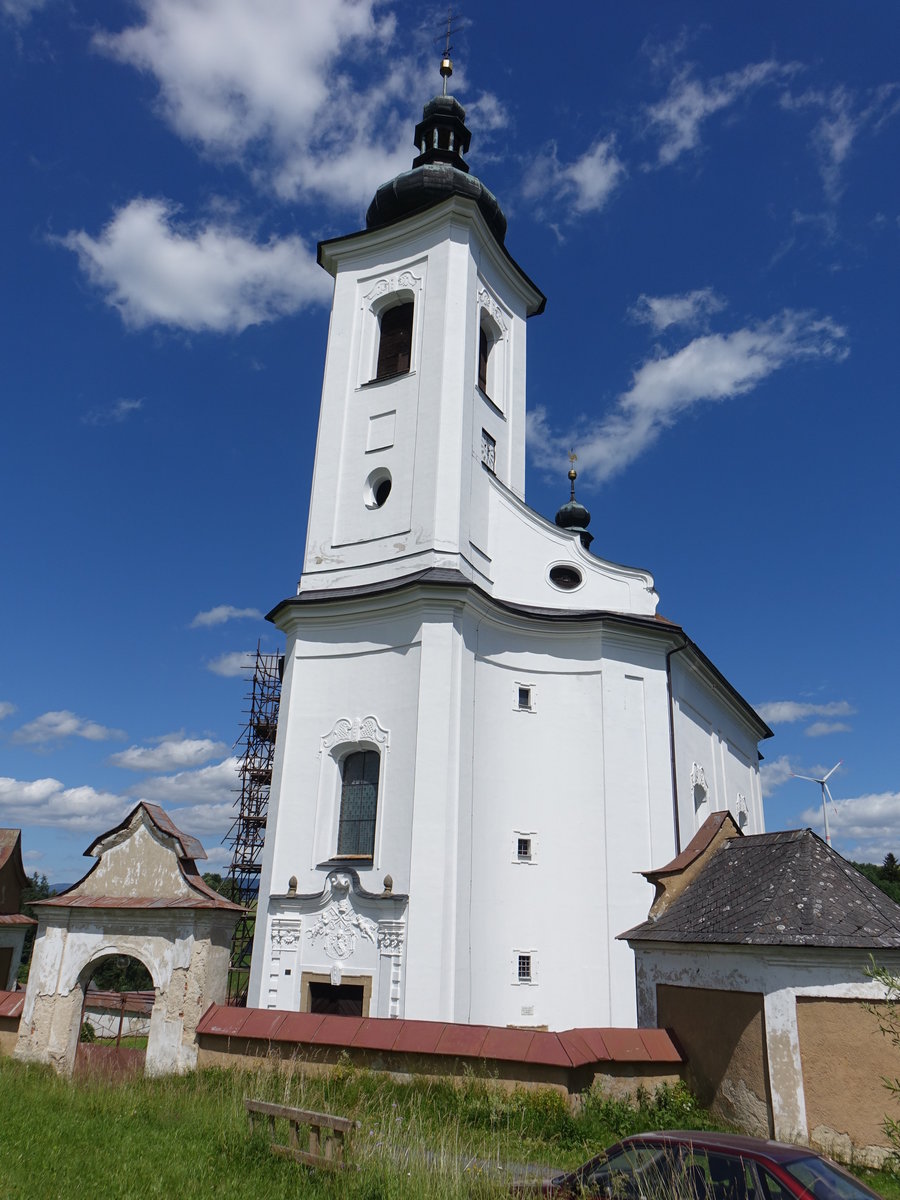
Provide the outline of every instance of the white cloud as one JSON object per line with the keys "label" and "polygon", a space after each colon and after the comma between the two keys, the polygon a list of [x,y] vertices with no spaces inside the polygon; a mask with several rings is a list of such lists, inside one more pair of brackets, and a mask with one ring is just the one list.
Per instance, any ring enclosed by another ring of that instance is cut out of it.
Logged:
{"label": "white cloud", "polygon": [[638,322],[650,325],[656,332],[661,332],[674,325],[685,325],[689,326],[701,324],[707,316],[723,310],[727,304],[710,286],[682,294],[657,297],[641,294],[629,313]]}
{"label": "white cloud", "polygon": [[731,106],[743,97],[764,85],[782,80],[799,70],[798,64],[783,64],[769,60],[753,64],[710,80],[705,84],[691,77],[689,69],[682,71],[673,81],[665,98],[647,109],[650,127],[662,137],[658,153],[658,165],[670,165],[684,153],[700,145],[701,126],[710,116]]}
{"label": "white cloud", "polygon": [[170,734],[155,745],[147,747],[134,746],[110,756],[110,763],[129,770],[152,772],[199,766],[222,752],[228,748],[222,743],[207,739],[190,739]]}
{"label": "white cloud", "polygon": [[4,701],[0,701],[0,721],[16,712],[16,706],[12,702]]}
{"label": "white cloud", "polygon": [[261,186],[273,188],[285,199],[318,194],[346,207],[360,207],[384,179],[410,166],[410,97],[422,95],[418,72],[422,69],[411,46],[397,42],[394,15],[379,14],[380,0],[218,0],[139,0],[143,22],[116,32],[100,32],[93,41],[96,49],[153,77],[159,87],[159,111],[179,136],[212,154],[240,163]]}
{"label": "white cloud", "polygon": [[[186,833],[202,838],[210,835],[215,843],[220,843],[230,829],[237,814],[231,799],[217,804],[203,804],[186,806],[170,810],[170,814],[176,825]],[[215,857],[224,857],[226,865],[230,862],[230,852],[223,851],[220,856],[204,844],[209,859]],[[199,866],[201,871],[217,869],[204,860]]]}
{"label": "white cloud", "polygon": [[261,244],[250,241],[225,222],[198,227],[175,223],[173,208],[165,200],[140,198],[120,209],[96,239],[83,230],[70,232],[61,242],[77,254],[82,271],[104,294],[105,301],[118,310],[125,324],[138,329],[156,323],[193,331],[234,332],[296,312],[307,304],[328,302],[332,286],[301,239],[295,235]]}
{"label": "white cloud", "polygon": [[220,625],[234,619],[262,619],[263,615],[260,610],[253,608],[240,608],[230,605],[218,605],[209,610],[198,612],[191,622],[190,628],[202,628]]}
{"label": "white cloud", "polygon": [[630,388],[619,396],[611,412],[600,419],[582,419],[579,426],[560,435],[550,427],[545,410],[537,409],[529,416],[528,431],[532,459],[540,466],[553,468],[572,445],[577,446],[579,469],[599,482],[611,479],[635,461],[676,420],[702,402],[724,401],[750,392],[775,371],[791,363],[809,359],[842,359],[847,356],[846,331],[828,318],[819,318],[812,314],[787,310],[771,319],[724,334],[709,334],[697,337],[677,351],[650,359],[635,371]]}
{"label": "white cloud", "polygon": [[117,401],[114,405],[104,408],[92,408],[81,417],[82,423],[93,426],[99,426],[111,424],[119,424],[123,422],[132,414],[143,409],[143,399],[123,399]]}
{"label": "white cloud", "polygon": [[[833,842],[838,843],[835,848],[855,860],[881,862],[888,850],[900,855],[900,791],[864,795],[847,799],[836,800],[834,806],[828,805],[828,819]],[[820,833],[823,823],[821,803],[803,810],[800,821]]]}
{"label": "white cloud", "polygon": [[33,745],[58,741],[68,737],[77,737],[92,741],[101,741],[125,738],[123,731],[103,726],[98,723],[82,718],[67,710],[47,712],[18,728],[12,735],[11,739],[14,743]]}
{"label": "white cloud", "polygon": [[0,0],[0,13],[18,23],[23,23],[29,19],[32,14],[45,6],[48,0]]}
{"label": "white cloud", "polygon": [[70,787],[53,778],[24,781],[0,777],[0,812],[3,824],[48,826],[76,830],[88,830],[98,834],[117,823],[134,803],[125,797],[97,790],[90,786]]}
{"label": "white cloud", "polygon": [[213,673],[225,677],[240,677],[252,664],[252,655],[248,652],[228,652],[207,663],[207,669]]}
{"label": "white cloud", "polygon": [[836,717],[853,715],[857,710],[846,701],[838,701],[819,704],[791,701],[774,701],[753,705],[756,711],[768,725],[793,723],[814,717]]}
{"label": "white cloud", "polygon": [[763,794],[768,797],[776,789],[795,775],[795,767],[786,756],[781,756],[769,762],[765,761],[760,764],[760,776]]}
{"label": "white cloud", "polygon": [[843,732],[850,732],[852,728],[849,724],[842,722],[835,722],[819,721],[811,724],[804,731],[804,735],[808,737],[818,737]]}
{"label": "white cloud", "polygon": [[240,761],[235,755],[196,770],[182,771],[145,780],[128,790],[133,796],[166,806],[188,805],[195,808],[212,805],[233,806],[239,786],[238,766]]}
{"label": "white cloud", "polygon": [[585,154],[570,164],[560,164],[555,143],[545,153],[533,160],[523,180],[523,193],[526,198],[540,202],[547,198],[551,199],[554,214],[558,213],[561,204],[568,205],[575,216],[601,210],[627,173],[624,165],[615,152],[615,136],[611,135],[595,142]]}
{"label": "white cloud", "polygon": [[488,92],[482,92],[476,100],[466,106],[466,122],[470,129],[477,130],[480,137],[507,127],[509,123],[508,113],[503,103],[495,94]]}
{"label": "white cloud", "polygon": [[[197,864],[202,873],[212,872],[227,876],[232,857],[232,850],[227,846],[212,844],[205,844],[204,847],[207,853],[207,859]],[[213,836],[224,837],[230,827],[230,820],[225,826],[220,825],[211,831]],[[188,832],[190,827],[186,823],[191,817],[180,817],[183,810],[179,810],[178,815],[180,819],[177,823]],[[181,825],[181,820],[185,820],[185,825]]]}
{"label": "white cloud", "polygon": [[870,128],[875,134],[900,111],[900,85],[890,84],[873,89],[862,101],[849,89],[840,84],[829,91],[810,89],[796,95],[785,93],[781,99],[782,107],[788,110],[821,109],[822,114],[811,132],[811,144],[818,163],[826,199],[831,206],[837,204],[843,190],[844,169],[862,132]]}

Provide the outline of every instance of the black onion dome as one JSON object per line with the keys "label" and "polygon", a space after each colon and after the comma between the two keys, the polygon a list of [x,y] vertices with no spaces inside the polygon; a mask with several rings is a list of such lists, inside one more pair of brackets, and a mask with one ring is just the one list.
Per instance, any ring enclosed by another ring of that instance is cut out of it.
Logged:
{"label": "black onion dome", "polygon": [[555,518],[555,523],[561,528],[580,531],[586,528],[591,519],[591,514],[581,503],[576,500],[565,503],[558,511]]}
{"label": "black onion dome", "polygon": [[433,207],[454,194],[474,200],[497,241],[502,245],[505,239],[507,222],[496,197],[470,171],[462,156],[469,148],[471,135],[465,124],[465,110],[453,96],[437,95],[425,105],[422,118],[415,130],[415,143],[419,151],[411,170],[403,173],[379,187],[366,214],[366,229],[374,229],[391,224],[415,212]]}
{"label": "black onion dome", "polygon": [[576,473],[573,468],[569,473],[571,485],[570,500],[560,507],[555,516],[555,523],[561,528],[574,533],[578,533],[583,546],[587,550],[593,540],[593,535],[586,530],[591,520],[591,514],[575,497],[575,483]]}

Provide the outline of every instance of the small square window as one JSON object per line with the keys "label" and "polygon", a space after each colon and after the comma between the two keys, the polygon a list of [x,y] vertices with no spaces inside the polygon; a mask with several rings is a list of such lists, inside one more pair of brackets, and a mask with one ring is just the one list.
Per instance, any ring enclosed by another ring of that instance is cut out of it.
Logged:
{"label": "small square window", "polygon": [[532,956],[529,954],[519,954],[517,957],[517,977],[519,982],[532,982]]}
{"label": "small square window", "polygon": [[517,840],[517,859],[520,861],[530,861],[532,856],[532,843],[530,837],[519,837]]}

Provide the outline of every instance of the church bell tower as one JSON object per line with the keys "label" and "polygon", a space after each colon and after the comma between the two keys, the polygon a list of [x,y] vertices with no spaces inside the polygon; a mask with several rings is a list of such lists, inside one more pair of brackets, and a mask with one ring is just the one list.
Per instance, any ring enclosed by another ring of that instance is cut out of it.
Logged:
{"label": "church bell tower", "polygon": [[[487,490],[481,477],[482,463],[518,497],[524,496],[526,319],[542,311],[545,299],[505,249],[506,220],[494,195],[470,172],[463,156],[471,143],[462,105],[445,93],[432,98],[415,130],[416,155],[411,169],[380,187],[367,212],[366,230],[320,243],[318,259],[335,279],[301,591],[378,583],[433,567],[457,569],[473,581],[490,577],[487,541]],[[449,59],[442,66],[446,87]]]}

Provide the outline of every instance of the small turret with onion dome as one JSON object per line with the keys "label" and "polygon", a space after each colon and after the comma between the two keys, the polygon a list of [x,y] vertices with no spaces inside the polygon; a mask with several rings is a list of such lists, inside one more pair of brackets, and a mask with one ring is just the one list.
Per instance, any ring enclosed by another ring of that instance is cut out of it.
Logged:
{"label": "small turret with onion dome", "polygon": [[456,98],[447,94],[447,82],[454,69],[447,48],[440,65],[444,91],[431,99],[424,107],[422,119],[415,127],[414,138],[418,152],[410,169],[379,187],[367,211],[366,229],[379,228],[393,223],[411,214],[431,207],[454,195],[464,196],[475,201],[497,242],[502,246],[506,236],[507,222],[496,197],[471,173],[463,156],[469,149],[471,134],[465,123],[465,110]]}
{"label": "small turret with onion dome", "polygon": [[567,476],[570,481],[570,498],[568,502],[561,506],[556,514],[555,523],[561,528],[573,533],[577,533],[584,548],[588,550],[594,537],[587,529],[591,519],[591,513],[575,498],[575,482],[577,475],[574,464],[578,456],[573,452],[569,455],[570,469]]}

